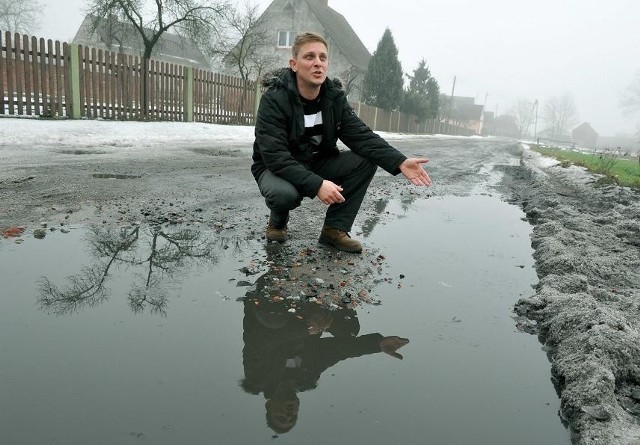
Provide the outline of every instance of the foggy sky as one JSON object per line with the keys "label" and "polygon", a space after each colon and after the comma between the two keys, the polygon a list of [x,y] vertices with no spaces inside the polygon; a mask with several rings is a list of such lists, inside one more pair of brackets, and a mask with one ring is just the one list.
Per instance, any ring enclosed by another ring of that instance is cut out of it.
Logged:
{"label": "foggy sky", "polygon": [[[640,34],[637,23],[640,12],[640,3],[635,0],[549,0],[526,1],[520,0],[404,0],[393,2],[378,0],[329,0],[329,6],[345,16],[370,52],[374,51],[386,27],[392,31],[404,72],[412,73],[422,58],[426,60],[443,93],[450,94],[456,76],[455,95],[476,97],[476,103],[485,104],[487,111],[507,112],[517,99],[540,100],[540,111],[548,98],[569,93],[573,95],[579,115],[579,122],[589,122],[600,135],[612,136],[618,133],[634,134],[637,130],[636,119],[624,116],[619,106],[619,100],[623,90],[640,70]],[[38,34],[47,38],[71,41],[82,20],[86,0],[44,0],[46,18]],[[264,10],[271,0],[257,0],[257,4]]]}

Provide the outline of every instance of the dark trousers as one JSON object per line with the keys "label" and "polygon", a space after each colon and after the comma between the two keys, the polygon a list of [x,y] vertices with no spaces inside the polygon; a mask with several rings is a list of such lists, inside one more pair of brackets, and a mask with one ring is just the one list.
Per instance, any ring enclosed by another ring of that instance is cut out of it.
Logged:
{"label": "dark trousers", "polygon": [[[331,181],[343,188],[342,194],[346,202],[329,205],[324,224],[347,232],[351,231],[352,226],[363,200],[367,189],[376,171],[377,166],[353,152],[345,151],[336,156],[315,162],[310,166],[310,170],[327,180]],[[258,184],[261,193],[265,198],[266,205],[271,211],[272,223],[278,227],[286,225],[289,211],[300,206],[303,197],[294,186],[290,183],[267,170],[259,177]]]}

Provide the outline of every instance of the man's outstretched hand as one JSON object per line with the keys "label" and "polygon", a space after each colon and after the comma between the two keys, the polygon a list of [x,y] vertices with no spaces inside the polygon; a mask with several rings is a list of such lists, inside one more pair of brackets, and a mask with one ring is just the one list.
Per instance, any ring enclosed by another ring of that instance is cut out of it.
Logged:
{"label": "man's outstretched hand", "polygon": [[422,164],[428,163],[428,159],[422,158],[407,158],[399,167],[403,175],[413,184],[419,186],[431,186],[431,180],[429,176],[426,172],[422,167]]}

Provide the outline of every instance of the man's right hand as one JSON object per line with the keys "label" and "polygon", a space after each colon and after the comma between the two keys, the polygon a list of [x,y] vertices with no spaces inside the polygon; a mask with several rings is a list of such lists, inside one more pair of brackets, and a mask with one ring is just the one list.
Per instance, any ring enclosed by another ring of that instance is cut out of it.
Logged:
{"label": "man's right hand", "polygon": [[403,346],[409,343],[409,339],[396,336],[389,336],[382,339],[379,344],[382,352],[383,352],[395,358],[402,360],[403,356],[395,351],[399,349]]}
{"label": "man's right hand", "polygon": [[342,187],[328,180],[323,180],[322,184],[317,194],[318,199],[324,204],[328,205],[345,202],[345,199],[341,193],[343,191]]}

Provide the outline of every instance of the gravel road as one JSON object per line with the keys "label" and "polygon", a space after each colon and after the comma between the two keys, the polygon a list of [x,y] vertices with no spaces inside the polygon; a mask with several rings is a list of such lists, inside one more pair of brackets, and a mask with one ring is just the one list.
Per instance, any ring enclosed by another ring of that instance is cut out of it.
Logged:
{"label": "gravel road", "polygon": [[[562,402],[562,417],[572,431],[574,443],[640,444],[640,205],[638,192],[615,186],[597,186],[592,175],[576,167],[565,168],[542,160],[517,141],[494,139],[409,137],[390,141],[408,155],[426,156],[432,159],[427,168],[435,184],[429,189],[418,189],[379,170],[356,223],[376,214],[375,203],[380,197],[421,199],[430,196],[464,196],[498,191],[506,200],[522,207],[534,230],[531,238],[539,281],[531,296],[517,302],[518,328],[538,336],[552,364],[552,378]],[[110,145],[79,148],[60,145],[16,152],[15,147],[0,145],[0,230],[22,225],[27,236],[44,222],[51,229],[73,224],[187,224],[224,230],[233,235],[261,239],[268,215],[250,172],[250,141],[235,141],[230,143],[170,145],[125,154],[119,147]],[[290,225],[291,243],[297,246],[316,245],[323,206],[316,201],[305,200],[304,211],[294,211]],[[377,255],[376,246],[365,246],[365,252],[353,261],[364,263]]]}

